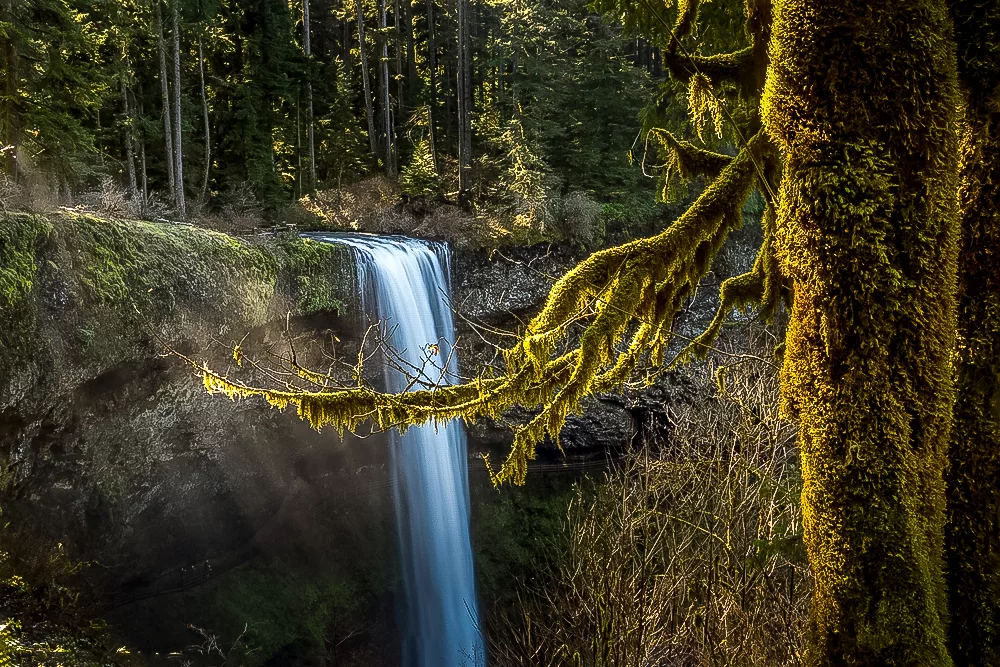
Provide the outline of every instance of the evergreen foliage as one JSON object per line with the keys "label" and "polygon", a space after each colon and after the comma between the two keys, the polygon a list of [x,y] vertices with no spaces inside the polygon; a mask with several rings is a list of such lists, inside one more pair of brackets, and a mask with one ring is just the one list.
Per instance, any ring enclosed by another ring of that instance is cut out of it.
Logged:
{"label": "evergreen foliage", "polygon": [[420,140],[413,151],[409,164],[404,167],[400,176],[400,187],[406,193],[411,195],[431,197],[441,192],[441,186],[440,179],[434,164],[434,158],[428,140]]}
{"label": "evergreen foliage", "polygon": [[[340,188],[384,168],[395,181],[395,164],[424,170],[432,162],[441,182],[430,189],[450,196],[461,127],[470,126],[475,170],[505,158],[514,145],[499,148],[491,131],[515,119],[525,126],[524,144],[563,191],[543,190],[543,199],[581,188],[606,200],[652,192],[625,156],[639,129],[637,117],[649,78],[624,55],[629,42],[613,25],[587,11],[585,0],[478,2],[469,6],[468,38],[471,100],[461,106],[453,77],[459,62],[456,44],[458,27],[455,3],[389,3],[386,29],[379,29],[376,3],[347,0],[311,0],[307,55],[303,0],[101,0],[5,0],[0,3],[0,63],[5,73],[0,101],[0,134],[4,178],[34,192],[37,208],[56,199],[68,205],[109,177],[123,187],[138,211],[149,214],[157,195],[180,206],[183,193],[196,211],[220,212],[226,199],[248,188],[265,209],[277,209],[320,188]],[[427,145],[406,142],[406,118],[420,114]],[[383,90],[380,57],[384,46],[390,90]],[[361,56],[372,61],[376,75],[364,82]],[[368,28],[361,45],[356,26],[356,8]],[[391,145],[389,158],[366,148]],[[478,184],[491,179],[491,174],[473,174]],[[381,123],[366,122],[369,106]],[[458,107],[469,118],[458,123]],[[476,197],[490,195],[480,185]],[[479,206],[495,206],[488,196]],[[480,122],[494,116],[497,124]]]}

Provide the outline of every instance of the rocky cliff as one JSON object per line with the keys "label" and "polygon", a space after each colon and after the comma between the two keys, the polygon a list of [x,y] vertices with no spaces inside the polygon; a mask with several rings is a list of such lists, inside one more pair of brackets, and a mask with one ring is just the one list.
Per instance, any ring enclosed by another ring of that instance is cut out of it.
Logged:
{"label": "rocky cliff", "polygon": [[[211,609],[214,621],[264,614],[274,652],[316,618],[290,619],[303,612],[296,593],[284,593],[283,576],[316,595],[316,585],[344,603],[324,608],[327,615],[375,614],[372,626],[390,635],[393,543],[383,437],[341,439],[330,431],[315,433],[296,418],[253,401],[233,403],[205,392],[194,368],[164,347],[225,370],[237,341],[251,355],[285,351],[290,338],[305,365],[356,356],[361,328],[353,255],[347,248],[305,240],[291,234],[242,239],[185,225],[107,220],[67,212],[45,217],[11,213],[0,217],[0,501],[4,515],[28,541],[66,543],[73,558],[96,562],[92,577],[113,620],[145,637],[147,627],[183,627]],[[496,252],[455,250],[452,267],[453,297],[465,373],[497,361],[496,352],[539,306],[554,281],[581,258],[567,247],[538,246]],[[570,456],[593,456],[629,445],[650,415],[685,391],[667,381],[642,397],[608,396],[592,399],[583,415],[571,417],[561,437]],[[513,411],[506,423],[484,421],[470,427],[470,449],[503,454],[510,441],[510,426],[527,419],[527,411]],[[686,322],[710,316],[715,303],[709,298],[694,302]],[[271,570],[250,559],[259,555],[299,565]],[[269,596],[285,605],[249,610],[245,600]],[[195,599],[183,592],[162,598],[164,591],[188,591],[193,583],[205,582]],[[167,633],[157,638],[162,649],[181,639]],[[738,266],[747,254],[738,248],[728,254]],[[552,447],[542,455],[559,462],[563,457]],[[228,578],[216,576],[224,568],[239,573]]]}
{"label": "rocky cliff", "polygon": [[315,449],[331,447],[331,436],[313,433],[292,417],[248,403],[234,404],[205,394],[192,367],[164,353],[164,345],[219,364],[230,343],[250,333],[259,346],[277,342],[286,322],[310,322],[314,331],[343,327],[355,302],[351,256],[344,249],[288,237],[247,241],[189,226],[105,220],[69,213],[56,216],[6,215],[0,222],[0,454],[3,473],[0,498],[7,520],[40,537],[69,543],[75,556],[100,562],[109,581],[124,582],[244,541],[279,506],[296,473],[295,463]]}

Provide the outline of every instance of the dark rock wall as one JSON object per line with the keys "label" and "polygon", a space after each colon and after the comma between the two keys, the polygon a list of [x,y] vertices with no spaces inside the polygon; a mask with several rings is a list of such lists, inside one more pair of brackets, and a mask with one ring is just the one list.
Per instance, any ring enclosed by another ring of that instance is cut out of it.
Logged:
{"label": "dark rock wall", "polygon": [[231,343],[251,332],[245,344],[260,350],[279,341],[287,321],[301,338],[320,341],[335,330],[348,340],[355,291],[351,255],[331,246],[303,242],[296,237],[243,241],[192,227],[102,220],[80,216],[37,217],[13,215],[0,219],[0,254],[8,271],[2,276],[0,384],[0,457],[3,473],[0,500],[5,518],[42,541],[66,542],[73,557],[101,563],[94,571],[111,587],[244,544],[278,507],[299,475],[296,462],[316,451],[343,448],[334,433],[314,433],[294,417],[248,402],[234,404],[206,393],[194,369],[176,357],[163,355],[163,343],[224,370]]}

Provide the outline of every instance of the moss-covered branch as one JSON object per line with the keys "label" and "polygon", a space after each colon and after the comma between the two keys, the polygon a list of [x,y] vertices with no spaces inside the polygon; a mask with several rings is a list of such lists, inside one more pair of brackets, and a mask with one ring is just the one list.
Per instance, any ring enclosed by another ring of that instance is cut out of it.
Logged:
{"label": "moss-covered branch", "polygon": [[694,76],[700,74],[706,77],[713,83],[720,83],[724,81],[737,82],[741,80],[747,70],[751,67],[755,51],[752,45],[735,52],[704,56],[677,52],[673,50],[665,50],[663,56],[663,62],[672,77],[678,80],[687,82]]}
{"label": "moss-covered branch", "polygon": [[[541,408],[536,418],[515,432],[513,449],[494,477],[497,483],[509,480],[522,484],[536,444],[547,436],[556,439],[568,414],[579,410],[582,398],[625,381],[647,354],[652,364],[659,365],[670,340],[671,321],[706,272],[729,232],[742,223],[741,210],[757,179],[757,163],[773,150],[763,135],[758,135],[727,166],[689,209],[661,234],[593,254],[556,283],[541,311],[529,324],[520,341],[505,352],[506,372],[498,377],[477,379],[469,383],[396,395],[380,393],[364,387],[322,392],[254,387],[234,380],[201,366],[206,389],[234,398],[261,397],[278,409],[296,405],[299,416],[317,429],[327,425],[352,430],[369,421],[383,429],[461,418],[468,420],[483,416],[497,418],[514,404]],[[585,328],[575,345],[570,330],[579,324]]]}

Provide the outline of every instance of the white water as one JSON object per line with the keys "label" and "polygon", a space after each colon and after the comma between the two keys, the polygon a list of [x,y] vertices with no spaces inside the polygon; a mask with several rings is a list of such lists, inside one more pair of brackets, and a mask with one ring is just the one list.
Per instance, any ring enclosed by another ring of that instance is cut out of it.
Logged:
{"label": "white water", "polygon": [[[486,663],[479,622],[469,530],[469,497],[466,441],[463,425],[455,420],[443,425],[412,427],[401,435],[394,429],[390,436],[395,508],[399,535],[403,590],[401,617],[403,636],[403,667],[480,667]],[[356,255],[363,310],[368,316],[377,318],[397,364],[385,363],[384,379],[388,392],[404,392],[419,368],[422,382],[415,385],[451,384],[457,374],[457,359],[450,346],[454,339],[453,317],[446,300],[449,296],[449,254],[446,246],[403,237],[315,234],[314,239],[351,246]],[[408,374],[395,367],[400,361],[409,366]]]}

